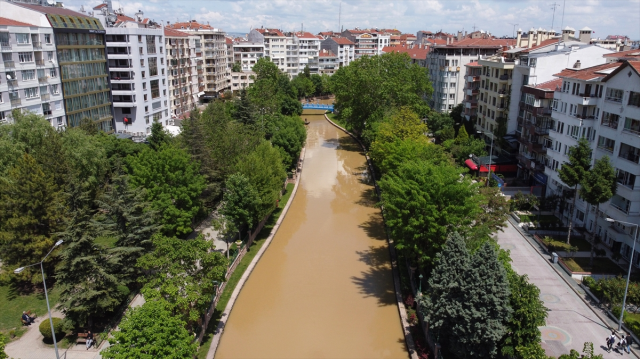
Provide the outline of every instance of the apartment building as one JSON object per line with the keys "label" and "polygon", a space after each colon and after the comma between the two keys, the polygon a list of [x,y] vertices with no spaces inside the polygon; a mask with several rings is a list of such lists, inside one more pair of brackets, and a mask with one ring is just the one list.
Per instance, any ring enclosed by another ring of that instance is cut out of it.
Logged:
{"label": "apartment building", "polygon": [[319,54],[321,42],[321,38],[308,32],[296,32],[291,35],[296,46],[297,44],[298,58],[298,67],[296,75],[304,70],[308,66],[311,73],[319,73]]}
{"label": "apartment building", "polygon": [[[188,115],[198,104],[198,73],[197,68],[198,58],[196,52],[196,36],[168,28],[164,28],[167,70],[167,78],[168,84],[171,119],[181,119]],[[172,121],[168,121],[170,125]]]}
{"label": "apartment building", "polygon": [[363,56],[368,56],[381,55],[383,47],[390,46],[391,35],[387,33],[378,31],[373,29],[363,30],[357,28],[353,30],[344,30],[341,35],[355,44],[354,49],[354,58],[357,59]]}
{"label": "apartment building", "polygon": [[237,40],[233,42],[232,48],[233,58],[233,63],[240,63],[243,72],[247,72],[251,71],[256,62],[261,58],[265,56],[265,47],[264,43],[258,42],[253,42],[241,40]]}
{"label": "apartment building", "polygon": [[355,52],[355,44],[350,40],[346,38],[342,37],[329,37],[322,41],[321,42],[321,49],[328,50],[337,55],[338,59],[338,67],[347,66],[354,60]]}
{"label": "apartment building", "polygon": [[277,29],[269,29],[261,28],[259,29],[252,29],[247,36],[248,41],[254,43],[260,43],[264,44],[264,56],[269,58],[282,72],[289,73],[293,72],[293,67],[290,69],[287,68],[287,56],[292,59],[288,63],[295,64],[295,69],[297,69],[297,63],[292,57],[297,57],[297,49],[296,45],[292,39],[288,40],[286,35],[281,31]]}
{"label": "apartment building", "polygon": [[480,67],[481,65],[477,120],[475,124],[478,131],[488,133],[490,137],[499,126],[504,126],[505,134],[515,130],[515,126],[509,130],[507,122],[509,102],[509,97],[511,92],[514,62],[505,60],[503,56],[489,56],[476,61]]}
{"label": "apartment building", "polygon": [[427,59],[429,48],[419,44],[414,46],[410,45],[391,46],[383,48],[382,51],[384,53],[389,53],[393,52],[402,53],[406,53],[411,59],[411,63],[417,64],[421,67],[427,68]]}
{"label": "apartment building", "polygon": [[432,85],[434,90],[430,104],[433,109],[439,112],[449,112],[457,105],[463,101],[465,95],[464,90],[465,84],[465,80],[461,70],[467,64],[475,61],[481,58],[491,56],[515,44],[514,39],[496,39],[490,38],[468,39],[466,38],[459,41],[450,42],[447,44],[433,46],[427,57],[427,61]]}
{"label": "apartment building", "polygon": [[[597,233],[603,242],[615,253],[621,253],[628,261],[631,257],[631,247],[633,242],[634,228],[618,223],[605,222],[607,217],[626,222],[637,223],[640,219],[640,183],[635,179],[640,170],[640,60],[604,64],[582,69],[565,69],[556,75],[562,82],[554,95],[552,116],[554,121],[550,134],[551,142],[548,151],[548,161],[545,173],[549,179],[547,194],[560,194],[567,191],[572,192],[560,179],[557,171],[563,163],[568,161],[567,153],[569,148],[577,143],[577,139],[584,137],[591,143],[594,160],[608,155],[616,170],[618,178],[617,194],[609,201],[600,205],[599,213],[595,213],[595,207],[588,204],[579,198],[576,204],[575,212],[568,206],[563,215],[567,220],[573,212],[576,226],[585,228],[592,233]],[[635,266],[639,268],[640,258],[636,255],[633,260]]]}
{"label": "apartment building", "polygon": [[202,65],[205,85],[204,90],[206,98],[215,98],[222,94],[227,88],[230,69],[228,65],[228,60],[226,39],[226,35],[224,31],[206,24],[201,24],[194,20],[187,22],[178,22],[167,25],[168,28],[186,33],[198,37],[203,61]]}
{"label": "apartment building", "polygon": [[234,94],[241,90],[245,89],[250,85],[254,83],[255,78],[256,74],[251,71],[241,72],[231,72],[229,79],[228,78],[229,83],[228,87]]}
{"label": "apartment building", "polygon": [[[30,3],[0,1],[0,13],[11,19],[16,19],[42,27],[52,27],[57,55],[57,66],[59,71],[66,117],[60,125],[57,121],[54,125],[76,127],[84,117],[93,120],[98,128],[106,132],[114,131],[113,117],[114,118],[108,74],[105,41],[105,31],[100,21],[81,13],[55,6],[43,6]],[[28,45],[33,52],[27,50],[21,58],[18,50],[18,62],[24,61],[24,65],[20,65],[19,71],[31,69],[29,63],[34,62],[36,66],[49,61],[49,55],[45,48],[51,48],[41,44],[49,41],[42,33],[42,37],[38,36],[36,45],[41,45],[41,49],[34,48],[32,43]],[[43,66],[45,77],[37,79],[40,85],[45,87],[53,72],[49,69],[49,79],[45,78],[47,66]],[[28,93],[19,90],[17,95],[32,98],[36,90],[40,93],[41,87]],[[22,35],[16,42],[25,42]],[[43,62],[35,62],[38,58]],[[16,43],[16,47],[22,46]],[[50,87],[49,90],[56,90]]]}
{"label": "apartment building", "polygon": [[150,134],[153,122],[158,121],[164,126],[172,124],[169,112],[167,77],[164,49],[164,32],[160,26],[144,18],[141,11],[135,14],[135,18],[127,16],[119,11],[113,11],[110,1],[94,8],[94,15],[102,24],[106,31],[106,39],[107,53],[115,119],[115,130],[119,133],[129,134],[140,140]]}
{"label": "apartment building", "polygon": [[327,75],[332,75],[339,67],[339,59],[337,55],[330,50],[326,50],[322,49],[324,50],[320,50],[319,57],[319,68],[318,73],[322,75],[326,74]]}
{"label": "apartment building", "polygon": [[44,116],[55,127],[64,127],[66,122],[60,77],[57,66],[57,55],[55,47],[53,28],[43,19],[37,22],[35,17],[29,19],[38,25],[18,21],[0,17],[0,50],[2,57],[0,64],[0,124],[11,122],[11,114],[13,110],[29,111]]}
{"label": "apartment building", "polygon": [[465,75],[464,98],[463,102],[464,106],[463,115],[466,121],[470,121],[476,123],[478,116],[478,99],[481,86],[480,87],[481,82],[482,66],[476,61],[465,64]]}

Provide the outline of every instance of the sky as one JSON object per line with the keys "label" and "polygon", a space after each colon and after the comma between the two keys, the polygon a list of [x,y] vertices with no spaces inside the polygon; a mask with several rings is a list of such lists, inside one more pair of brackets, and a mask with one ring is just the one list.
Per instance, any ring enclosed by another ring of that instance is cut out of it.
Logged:
{"label": "sky", "polygon": [[[122,8],[127,15],[131,16],[139,10],[144,11],[144,16],[156,21],[173,22],[194,19],[229,32],[248,33],[252,28],[261,27],[279,28],[285,31],[298,31],[302,28],[313,33],[330,30],[337,31],[340,25],[344,28],[394,28],[406,33],[415,33],[420,30],[449,32],[483,30],[497,36],[511,36],[519,27],[524,31],[534,28],[554,29],[559,31],[563,25],[579,29],[587,26],[595,31],[594,37],[604,38],[608,35],[626,35],[633,39],[640,39],[640,0],[418,0],[342,0],[160,0],[128,1],[112,0],[114,9]],[[88,11],[103,0],[62,0],[67,8],[78,10],[82,5]],[[557,4],[554,17],[553,6]]]}

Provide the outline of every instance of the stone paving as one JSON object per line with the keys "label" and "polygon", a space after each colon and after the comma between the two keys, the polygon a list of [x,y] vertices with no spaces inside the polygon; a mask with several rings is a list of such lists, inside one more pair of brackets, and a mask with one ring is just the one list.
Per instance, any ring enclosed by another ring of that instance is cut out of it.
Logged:
{"label": "stone paving", "polygon": [[[555,357],[569,353],[570,349],[574,349],[581,353],[585,342],[593,342],[596,354],[603,354],[605,358],[616,358],[628,354],[613,351],[609,353],[605,349],[605,339],[611,331],[609,328],[617,326],[613,320],[607,317],[602,310],[587,304],[581,297],[586,297],[585,292],[563,271],[552,264],[549,256],[527,238],[525,234],[516,229],[512,223],[508,221],[508,226],[497,235],[498,245],[511,251],[512,266],[517,273],[528,275],[530,281],[538,286],[541,292],[540,298],[549,310],[546,326],[540,328],[542,335],[542,345],[547,354]],[[638,348],[636,343],[633,347]]]}

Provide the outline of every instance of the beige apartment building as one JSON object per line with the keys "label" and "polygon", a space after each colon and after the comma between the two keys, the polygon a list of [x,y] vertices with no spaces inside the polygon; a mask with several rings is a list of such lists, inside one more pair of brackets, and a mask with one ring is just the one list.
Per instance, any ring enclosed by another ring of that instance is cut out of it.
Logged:
{"label": "beige apartment building", "polygon": [[478,110],[476,124],[476,130],[483,132],[487,131],[491,133],[497,128],[499,121],[506,128],[506,122],[508,118],[509,105],[513,74],[513,70],[515,65],[513,61],[506,60],[501,56],[491,56],[486,58],[478,60],[477,63],[481,67],[480,76],[480,84],[478,98]]}
{"label": "beige apartment building", "polygon": [[202,57],[203,59],[203,69],[205,86],[204,91],[207,97],[216,97],[222,94],[227,88],[228,83],[227,79],[229,72],[226,40],[225,31],[206,24],[201,24],[194,20],[188,22],[179,22],[167,25],[168,28],[199,37]]}

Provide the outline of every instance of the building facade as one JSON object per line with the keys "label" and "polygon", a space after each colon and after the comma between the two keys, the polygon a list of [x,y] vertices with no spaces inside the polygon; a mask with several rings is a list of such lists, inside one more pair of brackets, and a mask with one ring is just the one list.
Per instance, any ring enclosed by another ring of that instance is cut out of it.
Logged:
{"label": "building facade", "polygon": [[265,51],[265,47],[264,43],[257,42],[241,41],[233,41],[233,63],[239,63],[243,72],[247,72],[252,70],[254,65],[260,58],[264,57]]}
{"label": "building facade", "polygon": [[320,50],[319,57],[319,69],[318,73],[322,75],[322,74],[331,75],[339,68],[339,59],[337,55],[330,50]]}
{"label": "building facade", "polygon": [[297,45],[298,57],[298,63],[297,74],[303,71],[308,66],[311,73],[319,73],[319,55],[321,39],[315,35],[308,32],[297,32],[292,34],[294,44]]}
{"label": "building facade", "polygon": [[198,104],[198,75],[197,68],[198,58],[196,54],[196,41],[197,37],[180,31],[164,28],[167,69],[167,76],[171,118],[174,119],[181,119],[188,115]]}
{"label": "building facade", "polygon": [[390,46],[391,36],[390,34],[373,30],[365,30],[356,29],[352,30],[346,30],[342,32],[342,36],[354,43],[354,58],[357,59],[363,56],[368,56],[381,55],[383,47]]}
{"label": "building facade", "polygon": [[39,25],[30,24],[0,17],[0,50],[3,58],[0,64],[0,124],[10,122],[12,110],[28,111],[44,116],[54,127],[61,128],[66,126],[66,118],[63,104],[62,89],[55,46],[53,29],[42,19]]}
{"label": "building facade", "polygon": [[347,66],[354,60],[355,52],[355,44],[347,38],[341,37],[329,37],[321,42],[321,49],[328,50],[337,55],[338,59],[338,67]]}
{"label": "building facade", "polygon": [[[291,74],[293,70],[298,68],[297,61],[294,61],[293,57],[297,57],[297,48],[292,39],[288,40],[284,33],[277,29],[267,29],[262,28],[251,30],[247,37],[249,42],[256,43],[260,43],[264,44],[264,56],[269,58],[282,72]],[[286,67],[288,62],[292,64],[291,68]],[[286,61],[289,56],[290,60]]]}

